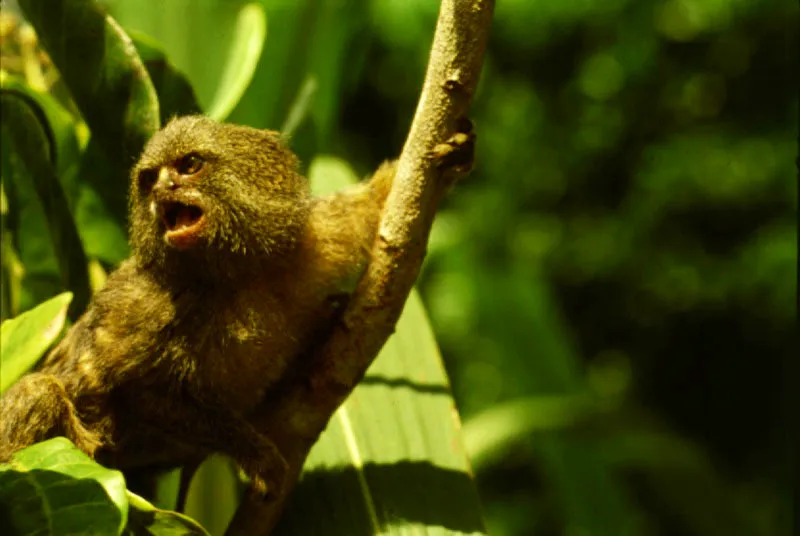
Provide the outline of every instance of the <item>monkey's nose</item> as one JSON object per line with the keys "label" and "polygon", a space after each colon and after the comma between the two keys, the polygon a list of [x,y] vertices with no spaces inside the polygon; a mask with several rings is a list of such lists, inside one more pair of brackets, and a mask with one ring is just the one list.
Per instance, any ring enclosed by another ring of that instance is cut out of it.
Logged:
{"label": "monkey's nose", "polygon": [[154,189],[171,191],[177,189],[180,185],[173,170],[166,166],[160,168],[157,180]]}

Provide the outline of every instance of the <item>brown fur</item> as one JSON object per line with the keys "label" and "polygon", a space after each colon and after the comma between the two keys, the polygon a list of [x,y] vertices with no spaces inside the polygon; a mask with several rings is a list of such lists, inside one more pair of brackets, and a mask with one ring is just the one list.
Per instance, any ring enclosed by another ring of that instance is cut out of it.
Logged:
{"label": "brown fur", "polygon": [[[384,164],[369,182],[323,199],[312,199],[306,180],[297,173],[297,160],[274,132],[218,123],[199,115],[175,119],[152,138],[132,172],[130,198],[132,257],[123,262],[93,299],[87,311],[33,373],[22,378],[0,400],[0,461],[7,460],[14,451],[46,438],[63,435],[103,464],[145,474],[195,462],[211,453],[224,453],[236,460],[261,491],[275,492],[281,489],[285,462],[267,434],[257,429],[254,409],[278,382],[294,369],[336,312],[334,297],[351,292],[367,261],[383,204],[394,174],[394,165]],[[202,207],[206,223],[193,246],[182,250],[164,243],[164,223],[149,211],[151,201],[192,200]],[[174,171],[180,158],[195,152],[206,161],[200,173],[174,188],[149,183],[162,167]]]}

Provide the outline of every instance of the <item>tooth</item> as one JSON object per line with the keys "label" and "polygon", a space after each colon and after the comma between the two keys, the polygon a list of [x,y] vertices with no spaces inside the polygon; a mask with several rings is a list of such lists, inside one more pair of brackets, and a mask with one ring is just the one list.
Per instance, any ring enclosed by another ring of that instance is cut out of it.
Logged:
{"label": "tooth", "polygon": [[154,217],[156,217],[157,213],[157,206],[155,201],[151,201],[150,207],[149,207],[151,215]]}

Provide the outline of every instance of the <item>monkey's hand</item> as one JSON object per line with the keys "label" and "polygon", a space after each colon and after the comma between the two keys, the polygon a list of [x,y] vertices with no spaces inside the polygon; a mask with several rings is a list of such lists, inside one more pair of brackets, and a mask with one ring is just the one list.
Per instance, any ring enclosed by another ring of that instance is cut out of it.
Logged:
{"label": "monkey's hand", "polygon": [[432,155],[436,161],[436,166],[447,171],[447,175],[456,178],[471,171],[474,163],[475,135],[473,131],[473,125],[469,119],[463,117],[457,121],[456,132],[445,142],[434,147]]}
{"label": "monkey's hand", "polygon": [[254,451],[248,456],[238,460],[243,472],[250,478],[252,489],[261,495],[267,500],[275,500],[281,496],[285,489],[286,477],[288,465],[274,443],[264,436],[260,436],[263,440],[255,446]]}
{"label": "monkey's hand", "polygon": [[70,440],[80,449],[93,458],[96,450],[102,445],[99,436],[85,427],[78,415],[72,401],[68,396],[61,381],[56,376],[40,373],[31,373],[23,377],[10,388],[0,400],[0,462],[7,462],[14,452],[38,442],[58,436],[64,436]]}

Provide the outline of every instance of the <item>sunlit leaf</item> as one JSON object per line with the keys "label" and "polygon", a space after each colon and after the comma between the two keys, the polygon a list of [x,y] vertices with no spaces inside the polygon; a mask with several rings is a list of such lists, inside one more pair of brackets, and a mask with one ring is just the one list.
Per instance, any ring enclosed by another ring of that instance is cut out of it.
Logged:
{"label": "sunlit leaf", "polygon": [[127,520],[128,504],[122,473],[104,468],[92,460],[65,438],[55,438],[31,446],[16,453],[9,464],[0,464],[0,509],[5,514],[4,526],[10,530],[9,534],[46,534],[55,536],[81,534],[121,534]]}
{"label": "sunlit leaf", "polygon": [[329,426],[311,452],[302,477],[275,532],[279,535],[324,534],[331,536],[361,534],[484,534],[484,528],[478,496],[460,436],[460,425],[441,360],[420,300],[415,293],[410,296],[397,328],[360,385],[333,417]]}
{"label": "sunlit leaf", "polygon": [[0,394],[8,389],[13,383],[33,366],[61,333],[66,316],[67,309],[72,298],[72,294],[67,292],[59,295],[12,319],[5,320],[0,327]]}
{"label": "sunlit leaf", "polygon": [[233,41],[229,49],[228,57],[214,98],[208,110],[208,115],[218,120],[224,120],[232,111],[249,85],[256,68],[266,38],[267,28],[267,18],[262,6],[257,3],[250,3],[242,7],[239,12],[233,34]]}

